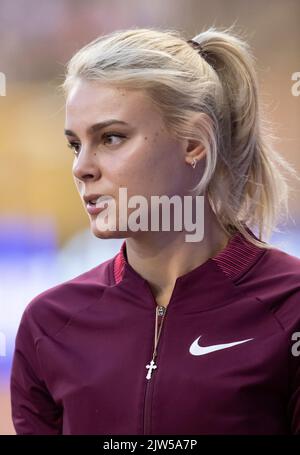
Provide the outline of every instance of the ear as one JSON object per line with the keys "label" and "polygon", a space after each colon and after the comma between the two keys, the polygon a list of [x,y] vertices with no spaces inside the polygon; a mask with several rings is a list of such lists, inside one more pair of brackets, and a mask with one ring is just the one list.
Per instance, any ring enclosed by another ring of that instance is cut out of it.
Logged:
{"label": "ear", "polygon": [[210,130],[211,132],[212,126],[212,120],[208,115],[204,113],[199,112],[194,115],[192,122],[193,127],[199,131],[200,135],[203,139],[203,142],[199,140],[192,139],[187,141],[187,146],[185,152],[185,161],[190,165],[195,158],[198,162],[202,160],[205,156],[207,152],[206,148],[203,143],[207,142],[209,135]]}
{"label": "ear", "polygon": [[197,162],[198,162],[203,159],[206,153],[206,149],[204,145],[201,142],[193,140],[189,140],[188,143],[185,154],[185,160],[187,164],[191,164],[195,158]]}

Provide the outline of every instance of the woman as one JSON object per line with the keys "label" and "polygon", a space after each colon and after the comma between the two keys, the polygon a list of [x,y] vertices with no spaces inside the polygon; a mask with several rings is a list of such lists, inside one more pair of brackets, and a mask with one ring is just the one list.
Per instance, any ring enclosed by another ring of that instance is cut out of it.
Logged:
{"label": "woman", "polygon": [[[175,31],[136,28],[118,31],[97,39],[80,50],[70,61],[64,87],[67,96],[65,134],[74,154],[73,170],[74,180],[90,220],[92,232],[99,238],[125,238],[122,248],[115,257],[72,279],[45,291],[33,299],[24,311],[17,336],[11,379],[12,415],[17,434],[269,434],[300,433],[300,366],[296,332],[300,330],[300,260],[262,240],[263,232],[271,232],[287,204],[288,187],[283,172],[296,173],[271,147],[262,124],[256,80],[251,55],[245,43],[231,33],[210,29],[187,41]],[[176,216],[167,230],[159,220],[159,229],[150,229],[148,220],[157,221],[159,209],[150,204],[154,195],[164,197],[163,213],[174,196],[174,211],[187,195],[193,204],[183,204],[188,216],[201,206],[202,212],[196,223],[204,232],[200,240],[187,239],[186,223],[178,228]],[[119,194],[126,189],[128,206]],[[137,214],[136,197],[143,201]],[[252,231],[256,225],[259,229],[258,237]]]}

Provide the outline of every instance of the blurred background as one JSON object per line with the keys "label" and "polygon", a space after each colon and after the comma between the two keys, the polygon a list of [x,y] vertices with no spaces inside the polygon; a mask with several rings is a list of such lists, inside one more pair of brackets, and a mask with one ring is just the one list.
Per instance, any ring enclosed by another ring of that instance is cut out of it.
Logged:
{"label": "blurred background", "polygon": [[[9,390],[9,378],[15,335],[24,308],[35,295],[46,289],[81,273],[111,257],[119,250],[122,240],[102,240],[94,238],[90,232],[88,220],[74,186],[71,173],[72,155],[63,135],[64,121],[64,100],[57,87],[63,82],[64,66],[75,51],[96,37],[114,30],[135,26],[179,29],[185,38],[191,38],[208,26],[227,27],[235,23],[235,30],[248,40],[255,54],[262,98],[277,137],[277,147],[285,158],[300,172],[300,134],[299,130],[300,108],[300,97],[292,94],[292,75],[300,70],[300,2],[296,0],[255,0],[251,2],[238,0],[153,0],[149,1],[139,0],[0,0],[0,69],[2,85],[0,92],[0,434],[14,434],[10,413]],[[295,181],[290,201],[291,220],[281,228],[282,232],[274,232],[270,240],[289,253],[300,257],[300,188]]]}

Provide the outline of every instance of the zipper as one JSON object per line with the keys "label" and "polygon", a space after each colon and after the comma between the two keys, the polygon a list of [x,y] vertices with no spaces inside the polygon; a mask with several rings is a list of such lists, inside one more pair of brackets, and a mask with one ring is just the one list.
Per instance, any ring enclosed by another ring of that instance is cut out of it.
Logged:
{"label": "zipper", "polygon": [[157,343],[156,349],[151,361],[147,364],[148,368],[148,373],[145,373],[146,379],[146,388],[144,406],[143,434],[149,434],[150,430],[151,416],[151,398],[153,391],[154,382],[156,367],[157,369],[156,360],[158,351],[159,343],[162,334],[163,328],[163,322],[166,316],[167,308],[159,305],[155,302],[156,306],[155,310],[157,315],[157,333],[160,333],[160,337]]}

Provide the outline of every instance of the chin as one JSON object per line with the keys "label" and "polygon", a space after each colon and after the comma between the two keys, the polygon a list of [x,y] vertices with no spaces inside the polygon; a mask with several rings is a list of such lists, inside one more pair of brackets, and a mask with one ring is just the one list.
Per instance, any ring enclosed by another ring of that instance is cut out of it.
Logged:
{"label": "chin", "polygon": [[92,219],[91,222],[91,231],[94,236],[98,238],[105,239],[121,238],[125,238],[128,236],[126,231],[120,231],[117,229],[113,230],[109,229],[109,225],[106,230],[102,229],[101,229],[97,226],[96,219]]}

